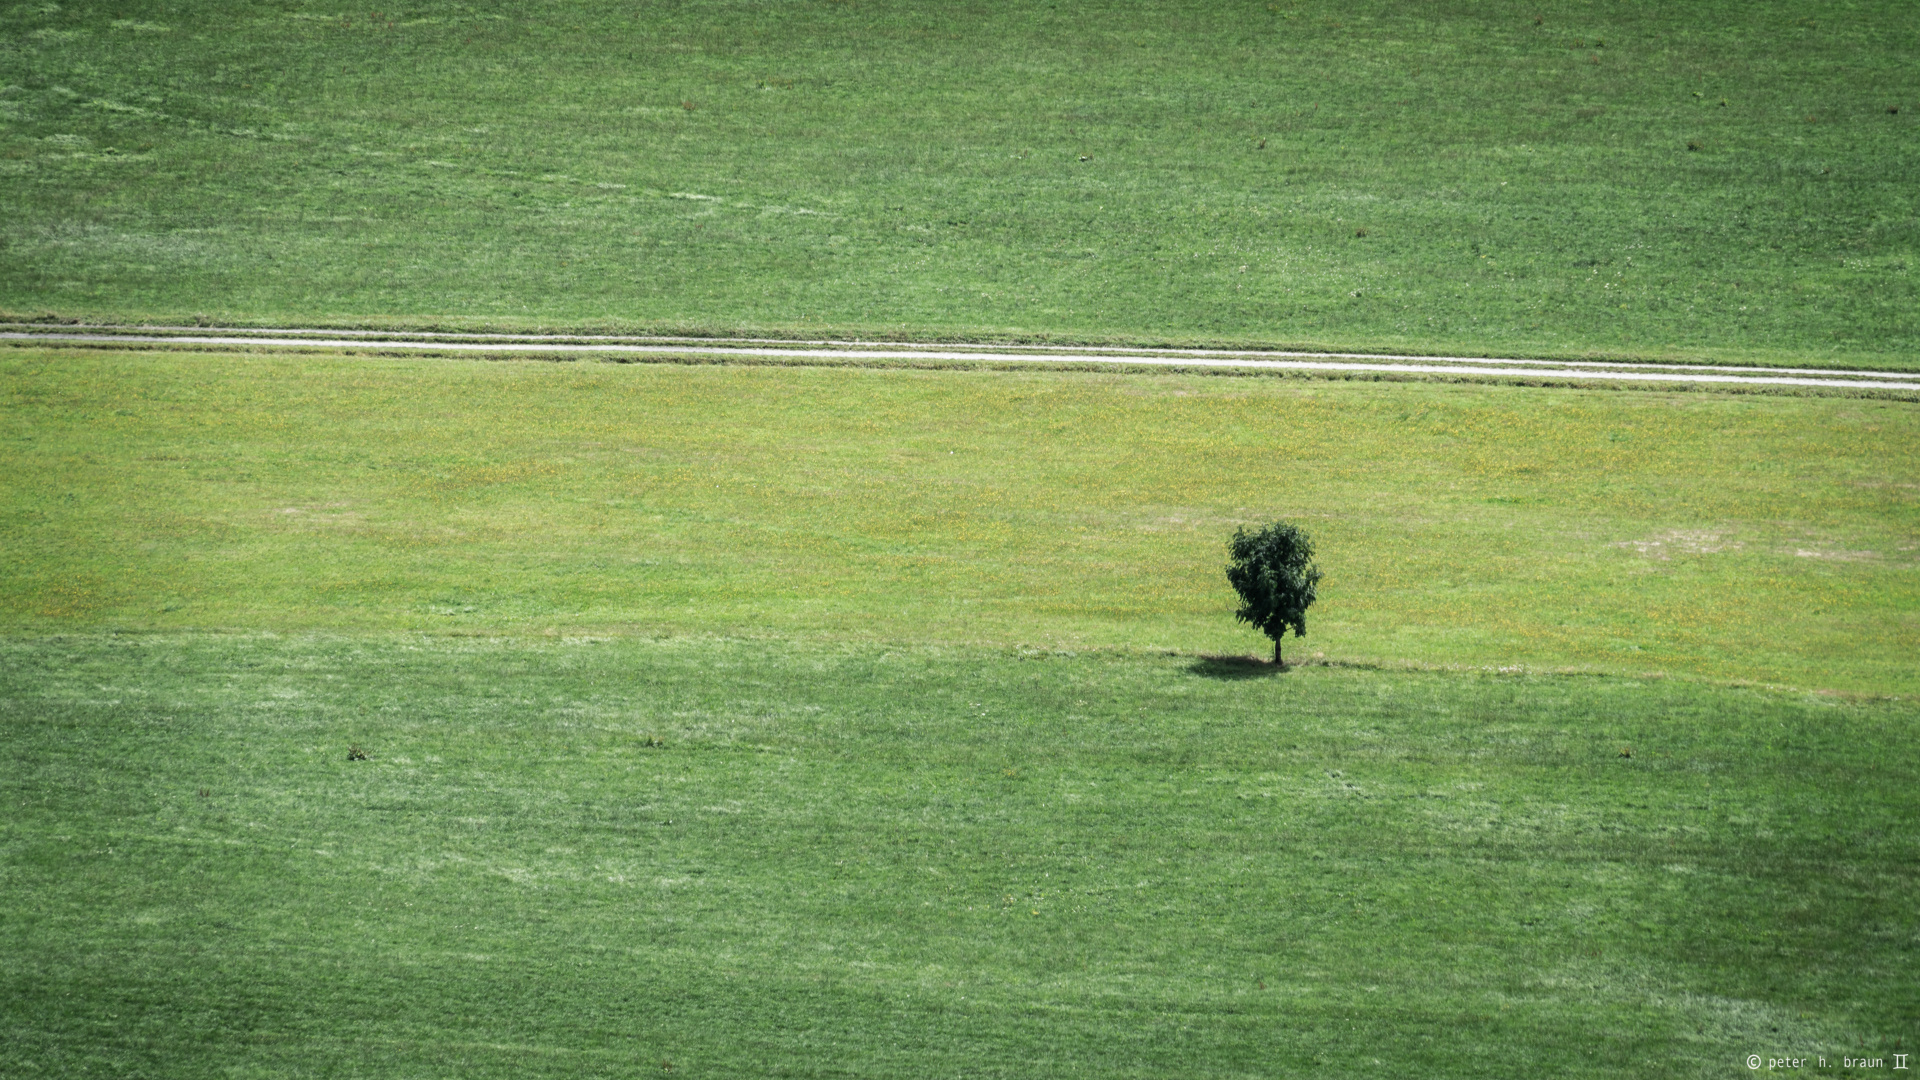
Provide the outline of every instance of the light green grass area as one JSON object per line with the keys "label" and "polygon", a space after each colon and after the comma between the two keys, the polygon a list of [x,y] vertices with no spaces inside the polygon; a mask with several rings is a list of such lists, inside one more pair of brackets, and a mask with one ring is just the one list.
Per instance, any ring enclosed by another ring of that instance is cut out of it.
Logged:
{"label": "light green grass area", "polygon": [[1920,619],[1920,412],[1899,402],[1167,375],[535,363],[14,349],[0,354],[0,508],[10,557],[0,569],[0,617],[14,630],[215,628],[674,634],[1241,653],[1270,648],[1232,620],[1223,545],[1237,525],[1288,517],[1312,532],[1327,576],[1296,655],[1373,662],[1665,673],[1863,692],[1914,692]]}
{"label": "light green grass area", "polygon": [[129,319],[634,328],[1096,340],[1258,342],[1403,350],[1853,363],[1910,368],[1917,362],[1920,30],[1908,3],[1319,3],[1044,4],[419,2],[379,13],[303,3],[127,2],[110,5],[11,4],[0,18],[0,315]]}
{"label": "light green grass area", "polygon": [[[805,1077],[1736,1076],[1749,1053],[1823,1055],[1835,1066],[1796,1075],[1877,1077],[1913,1041],[1920,805],[1913,704],[1625,678],[1294,669],[1180,657],[676,638],[509,642],[394,635],[196,635],[13,637],[0,644],[0,951],[0,1069],[9,1075],[568,1076]],[[1842,1057],[1879,1056],[1881,1070],[1841,1070]]]}

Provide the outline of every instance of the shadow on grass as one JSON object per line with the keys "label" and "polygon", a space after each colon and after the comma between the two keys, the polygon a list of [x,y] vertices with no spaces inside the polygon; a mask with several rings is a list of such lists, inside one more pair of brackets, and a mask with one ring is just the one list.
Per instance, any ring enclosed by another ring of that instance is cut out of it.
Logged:
{"label": "shadow on grass", "polygon": [[1199,676],[1224,680],[1243,680],[1270,677],[1291,669],[1291,665],[1282,667],[1262,658],[1251,656],[1202,655],[1188,665],[1188,671]]}

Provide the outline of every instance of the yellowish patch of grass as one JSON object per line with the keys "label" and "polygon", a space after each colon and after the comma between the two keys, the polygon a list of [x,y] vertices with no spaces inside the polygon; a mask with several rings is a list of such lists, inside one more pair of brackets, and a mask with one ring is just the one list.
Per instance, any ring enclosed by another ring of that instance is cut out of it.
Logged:
{"label": "yellowish patch of grass", "polygon": [[1232,620],[1222,545],[1235,526],[1284,516],[1310,529],[1327,575],[1305,645],[1336,660],[1672,673],[1870,691],[1910,691],[1915,685],[1920,416],[1910,404],[1854,400],[1156,375],[450,362],[425,359],[98,353],[19,349],[0,356],[0,498],[11,554],[0,574],[0,618],[16,629],[232,627],[727,634],[1232,652],[1266,647]]}

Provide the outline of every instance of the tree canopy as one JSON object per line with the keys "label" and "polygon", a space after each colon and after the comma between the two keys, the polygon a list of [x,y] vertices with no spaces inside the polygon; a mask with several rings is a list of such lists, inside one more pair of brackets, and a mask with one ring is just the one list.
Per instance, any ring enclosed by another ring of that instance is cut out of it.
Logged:
{"label": "tree canopy", "polygon": [[1306,634],[1306,610],[1316,601],[1316,586],[1323,575],[1313,562],[1313,544],[1304,530],[1280,520],[1253,533],[1239,527],[1228,545],[1230,560],[1225,573],[1242,601],[1235,618],[1250,623],[1274,640],[1274,662],[1282,665],[1281,640],[1290,627],[1298,637]]}

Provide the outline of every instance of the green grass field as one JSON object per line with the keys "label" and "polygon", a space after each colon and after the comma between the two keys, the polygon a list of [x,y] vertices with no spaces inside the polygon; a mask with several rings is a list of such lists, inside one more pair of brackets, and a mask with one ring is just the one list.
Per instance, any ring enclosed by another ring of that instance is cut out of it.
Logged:
{"label": "green grass field", "polygon": [[0,571],[0,619],[20,630],[205,628],[756,635],[866,641],[1259,652],[1262,638],[1231,623],[1223,544],[1236,526],[1285,516],[1309,526],[1329,574],[1307,649],[1364,662],[1664,673],[1870,693],[1920,690],[1920,413],[1891,401],[1187,376],[526,363],[12,349],[0,354],[0,392],[10,421],[0,500],[16,560]]}
{"label": "green grass field", "polygon": [[[1920,1046],[1920,666],[1920,412],[1901,400],[1134,372],[459,360],[303,352],[6,347],[0,375],[0,1076],[1741,1077],[1801,1057],[1800,1075],[1878,1077]],[[1240,345],[1919,369],[1920,27],[1909,4],[1088,4],[422,2],[374,12],[266,2],[0,5],[0,318]],[[1288,670],[1231,614],[1226,537],[1279,517],[1311,531],[1327,576]]]}
{"label": "green grass field", "polygon": [[[1914,408],[1886,401],[1133,374],[503,362],[23,349],[0,354],[0,741],[1,1071],[29,1075],[1321,1076],[1733,1076],[1750,1055],[1825,1055],[1832,1067],[1912,1048],[1917,858]],[[1289,673],[1246,658],[1266,643],[1231,623],[1222,544],[1234,524],[1282,514],[1311,527],[1329,575]]]}
{"label": "green grass field", "polygon": [[0,672],[7,759],[0,1067],[12,1075],[511,1076],[944,1076],[1733,1076],[1748,1053],[1826,1055],[1840,1076],[1842,1058],[1912,1048],[1917,794],[1913,704],[1618,678],[1400,673],[1310,666],[1285,675],[1189,657],[757,642],[697,636],[533,642],[410,636],[121,635],[8,640]]}
{"label": "green grass field", "polygon": [[1521,4],[1241,3],[924,5],[857,0],[771,4],[417,3],[378,12],[286,3],[126,3],[105,6],[14,3],[0,15],[0,315],[128,320],[655,328],[766,333],[1243,342],[1404,350],[1913,365],[1915,360],[1920,25],[1906,3]]}

